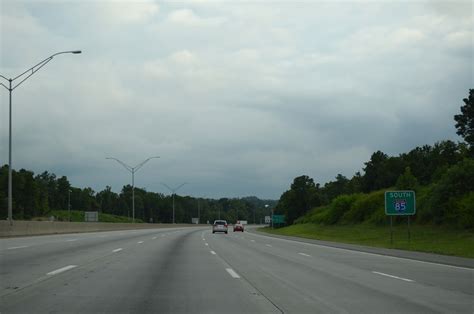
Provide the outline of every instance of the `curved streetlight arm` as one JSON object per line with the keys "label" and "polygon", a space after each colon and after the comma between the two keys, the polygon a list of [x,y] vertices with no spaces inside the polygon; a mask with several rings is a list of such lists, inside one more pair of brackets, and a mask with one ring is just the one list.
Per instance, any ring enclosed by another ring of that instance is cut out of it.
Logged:
{"label": "curved streetlight arm", "polygon": [[0,84],[5,87],[9,90],[13,90],[23,83],[26,80],[30,77],[54,58],[56,56],[60,54],[72,53],[73,54],[79,54],[83,52],[79,50],[76,50],[72,51],[65,51],[56,53],[43,60],[29,69],[18,75],[12,79],[9,79],[2,75],[0,75],[2,78],[10,82],[10,83],[18,79],[28,73],[32,72],[28,75],[17,84],[10,89],[3,84],[1,82]]}
{"label": "curved streetlight arm", "polygon": [[180,188],[186,184],[188,183],[186,182],[184,183],[183,183],[179,186],[175,188],[175,191],[179,190]]}
{"label": "curved streetlight arm", "polygon": [[52,57],[49,57],[33,67],[19,75],[10,81],[12,82],[18,78],[22,77],[22,76],[31,71],[31,73],[10,89],[13,90],[15,89],[30,77],[40,69],[52,60]]}
{"label": "curved streetlight arm", "polygon": [[180,185],[174,188],[174,189],[170,187],[164,183],[160,183],[170,190],[173,194],[183,186],[186,184],[189,184],[186,182],[184,183],[183,183]]}
{"label": "curved streetlight arm", "polygon": [[106,157],[106,159],[114,160],[118,162],[120,164],[127,170],[133,173],[134,171],[134,169],[120,160],[116,158],[112,157]]}
{"label": "curved streetlight arm", "polygon": [[160,183],[171,191],[170,192],[174,193],[173,189],[164,183]]}
{"label": "curved streetlight arm", "polygon": [[134,167],[133,168],[135,172],[139,170],[142,166],[150,160],[153,159],[157,159],[161,157],[158,156],[155,156],[151,157],[147,159],[141,163]]}

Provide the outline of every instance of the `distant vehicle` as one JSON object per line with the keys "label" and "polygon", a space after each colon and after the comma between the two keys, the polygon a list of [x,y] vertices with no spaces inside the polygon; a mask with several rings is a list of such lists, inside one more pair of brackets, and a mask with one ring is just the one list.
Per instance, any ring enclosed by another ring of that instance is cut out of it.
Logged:
{"label": "distant vehicle", "polygon": [[225,232],[227,235],[228,231],[228,225],[226,220],[215,220],[212,227],[212,233],[219,232]]}
{"label": "distant vehicle", "polygon": [[234,232],[239,231],[244,232],[244,228],[243,224],[239,223],[235,223],[237,224],[234,224],[233,230]]}

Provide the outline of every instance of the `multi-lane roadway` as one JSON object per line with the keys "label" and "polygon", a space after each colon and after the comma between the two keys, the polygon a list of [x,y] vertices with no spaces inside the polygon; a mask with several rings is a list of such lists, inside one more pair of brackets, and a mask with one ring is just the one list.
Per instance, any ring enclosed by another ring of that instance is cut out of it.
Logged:
{"label": "multi-lane roadway", "polygon": [[212,234],[210,227],[183,228],[143,230],[12,238],[0,240],[0,313],[89,313],[93,312],[110,313],[337,313],[429,313],[433,312],[454,313],[474,313],[474,272],[472,268],[433,263],[348,250],[265,236],[254,232],[219,234]]}

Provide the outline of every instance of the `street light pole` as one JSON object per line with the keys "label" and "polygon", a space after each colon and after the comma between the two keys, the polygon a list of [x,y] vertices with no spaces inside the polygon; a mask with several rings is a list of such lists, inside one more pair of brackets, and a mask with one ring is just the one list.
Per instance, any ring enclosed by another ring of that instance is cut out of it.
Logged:
{"label": "street light pole", "polygon": [[172,205],[173,209],[172,218],[172,223],[175,224],[175,192],[180,189],[180,188],[186,184],[188,184],[185,182],[180,185],[174,188],[174,189],[170,187],[164,183],[160,183],[163,185],[167,188],[172,192]]}
{"label": "street light pole", "polygon": [[112,157],[106,157],[106,159],[109,159],[117,161],[120,164],[127,170],[132,173],[132,223],[136,222],[135,221],[135,212],[134,191],[134,174],[146,163],[150,160],[152,159],[161,158],[158,156],[152,156],[154,157],[150,157],[144,161],[134,167],[132,167],[126,164],[120,160],[116,158]]}
{"label": "street light pole", "polygon": [[[82,53],[79,49],[74,51],[65,51],[56,53],[45,59],[26,71],[13,78],[8,78],[2,75],[0,77],[9,82],[7,86],[1,82],[0,85],[7,89],[9,92],[9,160],[8,183],[8,219],[11,225],[13,224],[12,211],[12,93],[14,89],[15,89],[40,69],[53,59],[56,55],[70,53],[74,54],[78,54]],[[15,85],[12,83],[16,80],[23,77],[24,77],[20,82]],[[23,76],[29,74],[25,77]]]}
{"label": "street light pole", "polygon": [[200,224],[200,201],[198,198],[198,224]]}
{"label": "street light pole", "polygon": [[68,219],[70,223],[71,219],[71,215],[70,211],[71,207],[70,202],[70,197],[71,191],[72,190],[68,189],[68,216],[69,218]]}

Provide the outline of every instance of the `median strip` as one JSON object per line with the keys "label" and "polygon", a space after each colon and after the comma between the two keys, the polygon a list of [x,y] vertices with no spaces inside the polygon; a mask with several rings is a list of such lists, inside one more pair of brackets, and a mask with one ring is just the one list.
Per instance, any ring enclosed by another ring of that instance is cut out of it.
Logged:
{"label": "median strip", "polygon": [[76,267],[78,266],[76,265],[70,265],[63,267],[56,270],[52,271],[46,274],[49,275],[54,275],[67,271]]}
{"label": "median strip", "polygon": [[409,279],[396,276],[380,272],[372,271],[372,273],[377,274],[388,277],[401,280],[409,282],[413,282],[414,280]]}

